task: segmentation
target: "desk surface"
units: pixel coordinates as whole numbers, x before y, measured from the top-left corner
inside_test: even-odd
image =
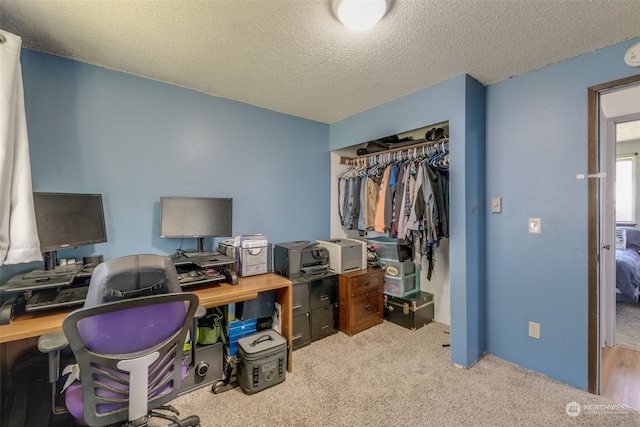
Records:
[[[259,292],[274,290],[290,289],[292,283],[289,279],[273,274],[264,274],[255,276],[241,277],[237,285],[231,285],[227,283],[220,283],[210,286],[186,291],[196,293],[200,300],[200,304],[206,308],[219,306],[235,302],[244,301],[256,298]],[[49,332],[61,330],[63,321],[71,309],[46,311],[38,313],[24,313],[20,315],[9,324],[0,326],[0,343],[4,343],[39,336]],[[285,336],[290,333],[290,325],[283,325]],[[289,301],[287,305],[291,305],[291,293],[287,292]]]

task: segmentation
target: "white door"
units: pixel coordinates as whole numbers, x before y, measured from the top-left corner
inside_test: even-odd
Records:
[[[615,132],[615,125],[612,120],[606,117],[601,103],[600,107],[599,132],[599,171],[606,174],[599,182],[599,192],[602,196],[600,206],[600,234],[599,238],[600,244],[600,329],[601,347],[613,347],[615,343],[615,279],[615,163],[616,155]]]

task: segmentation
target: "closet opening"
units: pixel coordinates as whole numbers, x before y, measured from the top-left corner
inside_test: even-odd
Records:
[[[389,297],[407,295],[416,292],[425,292],[433,295],[434,305],[434,320],[450,326],[449,210],[449,122],[442,122],[355,145],[332,153],[331,238],[352,238],[366,240],[369,248],[387,251],[390,244],[398,244],[398,258],[387,259],[385,254],[380,264],[385,270],[385,295]],[[388,274],[389,269],[398,276]]]

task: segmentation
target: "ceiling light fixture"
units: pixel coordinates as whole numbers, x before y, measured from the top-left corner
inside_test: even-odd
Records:
[[[628,49],[625,55],[624,59],[626,64],[633,67],[636,67],[640,66],[640,43],[636,43]]]
[[[357,32],[365,31],[373,27],[387,12],[389,5],[389,0],[331,0],[332,7],[334,15],[346,26],[351,30]]]

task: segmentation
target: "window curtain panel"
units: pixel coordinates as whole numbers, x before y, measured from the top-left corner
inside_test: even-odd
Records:
[[[21,38],[6,31],[0,29],[0,265],[24,263],[42,260],[36,224],[33,201],[30,162],[22,76],[20,60]]]

